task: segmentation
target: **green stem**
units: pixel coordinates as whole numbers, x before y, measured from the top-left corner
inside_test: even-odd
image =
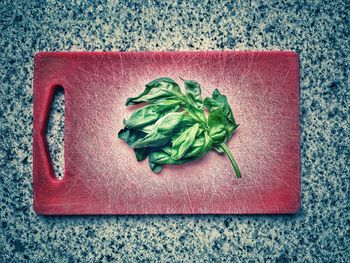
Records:
[[[238,166],[235,160],[234,159],[232,154],[229,149],[225,143],[221,143],[220,145],[223,150],[228,158],[229,158],[230,161],[236,174],[237,178],[241,178],[241,174]]]

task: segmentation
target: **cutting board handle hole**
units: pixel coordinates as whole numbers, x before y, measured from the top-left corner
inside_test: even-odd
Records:
[[[54,94],[52,100],[50,111],[48,117],[48,121],[45,134],[49,152],[53,171],[56,179],[62,180],[64,176],[64,124],[65,108],[64,89],[61,85],[57,85],[53,87],[54,89]]]

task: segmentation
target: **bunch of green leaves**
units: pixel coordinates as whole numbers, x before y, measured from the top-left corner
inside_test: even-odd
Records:
[[[142,103],[147,103],[146,105],[135,110],[128,119],[124,120],[124,128],[118,132],[118,137],[123,140],[134,149],[137,160],[142,161],[148,157],[150,167],[154,173],[160,173],[164,164],[174,164],[179,165],[202,158],[206,153],[212,149],[220,153],[225,153],[228,157],[238,178],[240,177],[240,171],[233,157],[226,144],[238,126],[235,121],[232,111],[228,103],[226,96],[221,94],[218,89],[215,89],[211,97],[206,97],[203,101],[201,95],[201,87],[196,81],[190,80],[184,80],[185,93],[182,92],[179,85],[172,78],[158,78],[147,84],[144,91],[136,97],[128,98],[126,102],[126,106]]]

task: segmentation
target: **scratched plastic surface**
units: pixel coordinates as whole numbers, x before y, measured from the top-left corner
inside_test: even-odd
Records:
[[[79,52],[75,53],[39,53],[35,55],[34,100],[33,175],[34,185],[34,209],[39,214],[207,214],[296,213],[300,205],[300,156],[298,55],[293,52],[144,52],[118,53]],[[228,159],[212,151],[199,161],[180,166],[165,166],[160,175],[150,172],[147,161],[137,162],[132,149],[116,136],[122,125],[122,120],[130,115],[132,108],[125,107],[125,100],[141,92],[149,81],[162,76],[170,77],[181,83],[179,77],[197,80],[203,87],[203,97],[209,96],[216,86],[227,96],[236,119],[240,126],[230,141],[229,146],[242,172],[242,179],[236,179]],[[59,181],[54,176],[46,143],[45,132],[52,97],[58,84],[65,90],[65,117],[64,152],[65,164],[64,179]]]

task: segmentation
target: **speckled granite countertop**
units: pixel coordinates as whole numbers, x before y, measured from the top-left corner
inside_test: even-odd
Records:
[[[350,173],[349,150],[349,49],[349,1],[343,1],[269,1],[265,2],[235,1],[231,3],[216,3],[212,1],[199,1],[189,4],[182,1],[172,4],[163,2],[136,4],[114,1],[90,3],[79,1],[5,1],[0,2],[1,93],[0,100],[0,262],[107,262],[113,259],[128,261],[160,259],[171,261],[223,261],[228,258],[241,262],[349,262],[350,254],[349,177]],[[44,217],[35,215],[32,205],[32,157],[33,55],[35,51],[118,50],[296,50],[300,55],[301,75],[302,209],[297,215],[287,216],[104,216]]]

